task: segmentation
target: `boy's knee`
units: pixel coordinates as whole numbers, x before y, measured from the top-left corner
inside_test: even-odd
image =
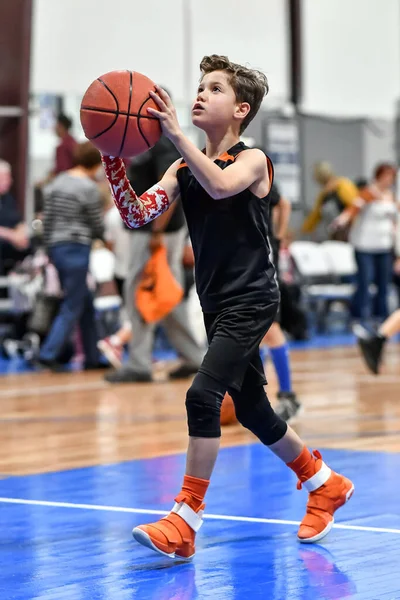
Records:
[[[220,411],[225,389],[223,385],[213,379],[209,376],[199,372],[194,379],[192,384],[187,392],[186,399],[186,406],[189,432],[189,436],[194,437],[206,437],[213,438],[221,436],[220,419]]]
[[[242,425],[253,433],[265,445],[269,446],[279,441],[287,433],[287,423],[278,416],[274,411],[262,386],[257,389],[247,395],[243,390],[240,394],[233,393],[232,395],[235,405],[235,410],[237,419]]]

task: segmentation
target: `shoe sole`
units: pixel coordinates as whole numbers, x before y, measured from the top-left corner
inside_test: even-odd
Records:
[[[371,338],[371,335],[365,327],[359,324],[357,324],[352,327],[352,333],[356,336],[358,345],[363,358],[366,365],[370,372],[375,375],[379,375],[380,365],[381,359],[381,355],[376,359],[372,358],[369,354],[368,342]]]
[[[144,546],[154,551],[159,554],[167,557],[172,559],[176,558],[180,560],[189,561],[193,558],[194,554],[189,557],[183,557],[175,553],[176,552],[171,553],[167,553],[159,549],[152,541],[150,536],[144,531],[139,528],[134,528],[132,531],[133,538],[139,543]]]
[[[310,538],[305,539],[298,537],[299,542],[304,544],[308,544],[317,542],[324,538],[331,530],[335,521],[333,516],[332,519],[328,524],[324,530],[318,534]],[[351,498],[353,494],[355,489],[354,485],[353,485],[346,494],[346,498],[344,503],[339,508],[345,505]]]
[[[358,342],[361,353],[365,363],[370,372],[375,375],[379,375],[380,365],[380,357],[377,359],[373,357],[369,354],[369,349],[363,342],[359,340]]]
[[[122,365],[121,361],[117,359],[111,350],[108,346],[108,345],[101,341],[99,341],[97,345],[98,348],[108,361],[115,369],[119,369]]]

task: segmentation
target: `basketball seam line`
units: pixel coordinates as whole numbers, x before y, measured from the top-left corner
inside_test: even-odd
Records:
[[[129,123],[129,116],[131,104],[132,96],[133,80],[133,76],[131,71],[127,71],[129,72],[130,80],[130,84],[129,97],[127,115],[124,131],[123,135],[119,152],[119,156],[121,156],[125,142],[128,127]]]
[[[112,91],[102,79],[98,78],[98,80],[107,90],[112,96],[114,98],[116,105],[115,117],[112,123],[106,128],[101,132],[98,133],[90,139],[96,139],[101,136],[112,128],[116,122],[118,118],[119,114],[119,105],[117,97],[116,97]]]
[[[101,109],[89,106],[81,106],[81,110],[85,110],[107,114],[116,114],[116,111],[111,109]],[[127,111],[118,111],[118,112],[117,116],[121,115],[124,116],[128,115],[129,117],[135,117],[143,119],[158,120],[157,117],[155,117],[144,115],[140,115],[137,113],[129,113],[129,115]]]
[[[141,113],[142,109],[144,106],[151,98],[149,95],[143,102],[139,109],[139,113],[137,122],[139,131],[140,132],[148,147],[149,149],[151,146],[148,141],[142,130],[141,124],[140,123]]]

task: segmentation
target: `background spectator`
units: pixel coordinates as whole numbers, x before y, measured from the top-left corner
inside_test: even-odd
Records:
[[[93,181],[101,164],[100,154],[90,142],[77,145],[74,159],[76,164],[74,168],[57,176],[45,191],[44,231],[45,242],[50,259],[57,269],[64,297],[51,329],[40,351],[39,362],[42,366],[58,369],[57,359],[74,330],[75,326],[79,323],[85,357],[85,369],[98,367],[97,338],[93,297],[87,285],[89,262],[92,240],[103,238],[103,217],[100,194],[97,184]]]

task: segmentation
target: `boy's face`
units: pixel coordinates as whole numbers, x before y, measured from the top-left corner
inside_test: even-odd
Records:
[[[236,121],[239,127],[242,120],[250,110],[250,106],[246,103],[238,103],[233,89],[229,82],[229,78],[227,73],[223,71],[215,71],[205,75],[199,85],[197,96],[192,108],[192,121],[194,125],[206,131],[213,128],[220,126],[228,125]]]

